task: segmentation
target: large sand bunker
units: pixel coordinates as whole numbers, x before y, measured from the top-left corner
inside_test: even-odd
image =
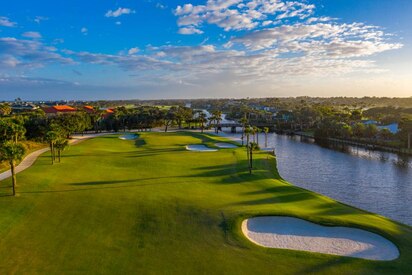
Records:
[[[399,250],[393,243],[379,235],[364,230],[345,227],[331,227],[318,225],[301,219],[286,217],[267,216],[265,217],[257,217],[244,220],[242,224],[242,231],[248,239],[256,244],[266,247],[275,248],[297,250],[322,253],[359,258],[374,260],[393,260],[399,257]]]
[[[188,145],[187,144],[186,149],[190,151],[205,152],[215,152],[219,150],[211,148],[204,146],[206,145]]]
[[[124,140],[133,140],[137,139],[137,135],[135,134],[126,134],[128,135],[123,135],[119,137],[119,139]]]
[[[230,143],[215,143],[215,147],[216,145],[218,148],[227,149],[231,149],[239,147],[235,145]]]

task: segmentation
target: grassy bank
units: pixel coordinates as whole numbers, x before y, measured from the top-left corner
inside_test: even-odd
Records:
[[[161,273],[186,274],[260,274],[275,273],[289,274],[318,272],[328,274],[339,274],[408,273],[412,266],[412,228],[391,221],[385,218],[341,204],[323,196],[293,186],[281,179],[277,173],[275,160],[263,152],[255,154],[256,168],[253,175],[248,175],[245,149],[226,149],[215,152],[190,152],[185,150],[185,145],[202,143],[211,146],[222,138],[194,133],[139,133],[140,137],[137,141],[120,140],[115,136],[99,137],[71,147],[64,155],[62,163],[51,166],[48,155],[43,155],[32,167],[18,175],[18,197],[0,196],[0,273],[65,273],[86,272],[90,273],[147,274]],[[294,216],[325,224],[354,226],[380,233],[398,245],[402,256],[393,262],[380,262],[303,252],[262,248],[251,243],[243,237],[239,225],[242,219],[249,216],[270,214]],[[10,179],[0,183],[0,195],[9,193]]]

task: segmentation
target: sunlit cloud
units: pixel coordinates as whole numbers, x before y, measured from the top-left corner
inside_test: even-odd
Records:
[[[279,20],[290,18],[298,18],[303,19],[309,17],[313,12],[315,6],[295,1],[291,2],[275,0],[254,0],[250,1],[234,0],[222,1],[224,0],[210,0],[204,5],[198,5],[186,4],[182,6],[177,6],[174,12],[178,19],[177,23],[179,27],[194,28],[199,29],[202,25],[207,24],[216,25],[226,31],[237,30],[249,30],[254,29],[260,26],[268,25],[269,22],[274,22],[268,19]]]
[[[10,69],[31,69],[43,67],[49,64],[72,64],[74,63],[72,59],[63,56],[58,52],[56,48],[44,45],[44,44],[37,40],[25,40],[7,37],[5,38],[0,38],[0,55],[2,62],[0,62],[0,70],[8,71]]]
[[[16,23],[11,21],[8,17],[2,16],[0,16],[0,26],[5,27],[14,27],[18,24]]]
[[[21,35],[24,37],[29,38],[38,39],[42,37],[40,33],[39,32],[29,31],[30,32],[25,32]]]
[[[105,16],[108,17],[115,17],[115,18],[123,15],[135,13],[136,12],[128,8],[122,8],[120,7],[116,10],[110,10],[106,12]]]

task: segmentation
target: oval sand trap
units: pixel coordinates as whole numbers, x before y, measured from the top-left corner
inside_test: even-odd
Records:
[[[242,231],[248,239],[256,244],[266,247],[314,252],[344,256],[374,260],[381,260],[386,261],[393,260],[399,257],[399,250],[393,243],[379,235],[364,230],[346,227],[333,227],[323,226],[300,219],[289,217],[284,217],[268,216],[266,217],[257,217],[244,220],[242,224]]]
[[[121,136],[120,135],[119,139],[124,140],[133,140],[137,138],[137,135],[133,134],[129,134]]]
[[[216,146],[223,149],[231,149],[239,147],[235,145],[230,143],[215,143],[215,147]]]
[[[207,152],[215,152],[219,150],[211,148],[204,146],[206,145],[188,145],[187,144],[186,149],[190,151]]]

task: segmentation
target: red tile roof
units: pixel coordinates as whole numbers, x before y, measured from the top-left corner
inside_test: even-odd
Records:
[[[84,111],[86,111],[88,113],[94,113],[95,110],[94,109],[92,106],[85,106],[83,107]]]
[[[55,106],[43,108],[44,112],[47,113],[56,113],[63,112],[61,113],[71,112],[75,112],[78,110],[70,106],[66,105],[57,105]]]

